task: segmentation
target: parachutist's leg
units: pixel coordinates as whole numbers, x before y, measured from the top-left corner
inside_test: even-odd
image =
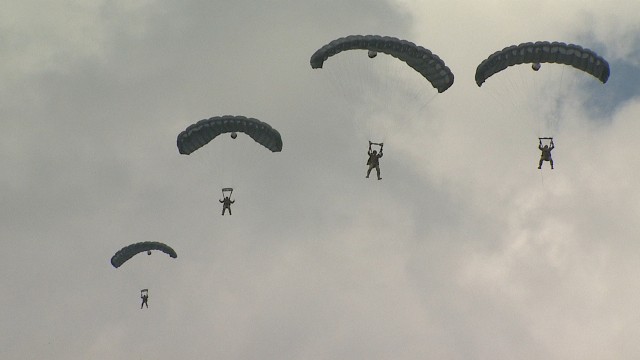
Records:
[[[376,171],[378,180],[381,180],[380,171],[380,170],[379,166],[374,167],[376,168]]]
[[[552,159],[549,160],[550,162],[551,169],[554,169],[554,165],[552,164],[554,164]]]
[[[541,169],[543,161],[542,157],[539,162],[538,170],[539,169]]]
[[[368,168],[366,178],[369,178],[371,170],[372,170],[372,166],[368,166],[370,167]]]

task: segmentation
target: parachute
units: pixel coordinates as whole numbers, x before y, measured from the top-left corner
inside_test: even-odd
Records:
[[[445,91],[453,84],[454,78],[453,74],[440,58],[429,50],[408,41],[386,36],[370,35],[352,35],[334,40],[317,50],[311,57],[310,61],[312,69],[322,68],[324,62],[330,57],[344,51],[357,49],[364,50],[368,50],[368,57],[374,58],[376,53],[384,53],[392,56],[404,62],[423,76],[441,93]]]
[[[165,244],[158,242],[142,242],[129,245],[116,252],[111,259],[111,263],[115,268],[119,267],[131,258],[137,254],[146,251],[149,255],[151,252],[151,250],[158,250],[163,252],[167,254],[172,258],[177,258],[177,254],[172,248]]]
[[[539,63],[554,63],[568,65],[592,75],[603,83],[606,83],[610,74],[609,64],[606,60],[591,50],[574,44],[567,44],[560,42],[554,42],[541,41],[533,43],[531,42],[510,46],[494,53],[480,63],[476,70],[475,77],[476,82],[479,87],[491,76],[505,69],[510,66],[528,63],[536,65],[539,69]]]
[[[235,133],[239,132],[247,134],[254,140],[268,149],[273,152],[280,152],[282,149],[282,140],[278,131],[274,129],[268,124],[254,118],[250,118],[241,116],[224,115],[201,120],[196,123],[189,126],[177,136],[177,146],[180,154],[188,155],[205,145],[222,133]]]

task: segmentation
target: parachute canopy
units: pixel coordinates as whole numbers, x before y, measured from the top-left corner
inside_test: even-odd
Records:
[[[201,120],[196,123],[189,126],[177,136],[177,146],[180,154],[188,155],[205,145],[222,133],[229,133],[240,132],[248,135],[257,142],[273,152],[280,152],[282,149],[282,140],[278,131],[274,129],[268,124],[254,118],[250,118],[242,116],[223,115]]]
[[[390,55],[404,62],[423,76],[441,93],[448,89],[453,83],[454,77],[451,71],[438,56],[434,54],[429,50],[408,41],[386,36],[370,35],[352,35],[334,40],[317,50],[311,57],[310,61],[312,69],[322,68],[324,61],[330,57],[343,51],[359,49],[362,50],[368,50],[369,58],[376,57],[371,54],[382,53]]]
[[[124,263],[137,254],[145,251],[149,252],[152,250],[158,250],[163,252],[167,254],[172,258],[177,258],[177,254],[172,248],[165,244],[158,242],[141,242],[126,246],[114,254],[111,259],[111,264],[116,268],[120,267]]]
[[[538,63],[554,63],[568,65],[585,72],[599,79],[602,83],[606,83],[610,74],[609,64],[606,60],[591,50],[574,44],[567,44],[560,42],[550,42],[543,41],[533,43],[531,42],[510,46],[494,53],[480,63],[476,70],[475,79],[478,86],[481,86],[488,78],[510,66],[528,63],[534,64]]]

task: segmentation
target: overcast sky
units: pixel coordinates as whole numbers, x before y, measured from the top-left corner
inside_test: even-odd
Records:
[[[77,1],[8,0],[0,14],[0,199],[0,359],[636,359],[640,357],[640,226],[639,154],[640,118],[640,3],[636,0],[590,1],[428,1],[424,0],[180,1],[157,0]],[[495,76],[480,88],[474,82],[475,67],[490,54],[509,45],[538,40],[572,42],[594,50],[609,61],[612,75],[605,85],[584,73],[548,64],[535,74],[525,65]],[[441,95],[403,63],[382,54],[371,60],[360,50],[331,57],[322,69],[311,69],[309,59],[313,52],[333,39],[353,34],[389,35],[417,43],[441,57],[456,76],[453,86]],[[189,157],[177,153],[176,135],[197,120],[227,114],[255,117],[272,125],[283,135],[283,152],[273,154],[247,137],[220,137]],[[177,260],[160,253],[138,255],[116,270],[108,262],[117,249],[139,241],[162,241],[177,250]],[[367,140],[385,141],[381,180],[365,179]],[[540,136],[555,137],[555,169],[537,169]],[[220,188],[234,186],[233,216],[221,216]],[[149,309],[139,310],[141,288],[149,288]]]

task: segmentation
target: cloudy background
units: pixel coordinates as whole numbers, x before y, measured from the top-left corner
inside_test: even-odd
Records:
[[[639,179],[640,91],[640,3],[634,0],[584,1],[350,1],[62,1],[9,0],[0,14],[0,167],[0,245],[0,359],[634,359],[640,357],[640,310]],[[491,78],[479,89],[473,79],[476,65],[493,52],[514,43],[554,39],[588,46],[609,60],[613,74],[605,85],[569,69],[556,76],[544,66],[531,86],[531,71],[514,70],[512,76]],[[360,54],[331,57],[320,71],[309,68],[310,54],[330,40],[352,34],[381,34],[410,40],[437,53],[455,73],[455,84],[441,95],[415,74],[380,55],[372,61]],[[283,134],[284,151],[272,154],[246,137],[220,138],[190,157],[177,154],[175,136],[195,120],[226,114],[252,116],[269,123]],[[138,241],[164,241],[179,253],[175,261],[161,253],[136,257],[117,270],[108,259],[122,247]],[[365,178],[367,140],[386,142],[381,181]],[[538,136],[554,136],[556,170],[537,170]],[[233,216],[220,216],[220,187],[234,186]],[[141,288],[150,288],[149,309],[139,310]]]

